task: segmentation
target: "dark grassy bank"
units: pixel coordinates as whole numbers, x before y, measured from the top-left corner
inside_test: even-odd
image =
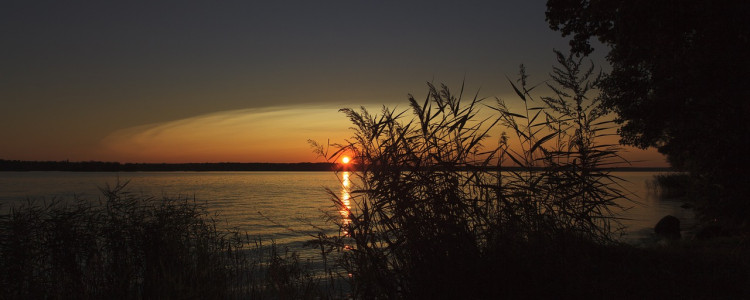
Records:
[[[646,248],[638,248],[628,245],[604,245],[574,238],[556,238],[506,245],[502,250],[483,256],[464,258],[459,262],[431,266],[420,275],[426,277],[417,290],[410,290],[412,296],[404,298],[481,299],[747,299],[750,295],[750,263],[747,244],[738,240],[716,240],[708,242],[690,242]],[[459,273],[446,274],[446,270]]]
[[[627,245],[603,245],[584,242],[558,241],[547,241],[540,245],[530,245],[521,253],[511,256],[518,259],[499,269],[499,274],[505,274],[498,283],[508,278],[508,283],[501,283],[500,288],[491,295],[508,295],[512,298],[620,299],[747,299],[750,295],[750,261],[748,257],[748,245],[740,239],[730,239],[705,242],[690,241],[646,248],[637,248]]]

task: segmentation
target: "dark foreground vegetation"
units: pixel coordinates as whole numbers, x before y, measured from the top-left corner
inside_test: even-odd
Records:
[[[130,193],[121,185],[104,191],[101,206],[82,199],[25,205],[16,208],[0,219],[0,287],[3,299],[311,299],[375,298],[356,287],[378,283],[365,280],[391,280],[384,265],[370,267],[373,274],[348,278],[345,264],[331,265],[324,274],[314,272],[309,261],[303,261],[295,254],[231,230],[220,230],[220,219],[207,213],[204,206],[183,198],[154,198]],[[645,249],[613,243],[603,244],[573,236],[558,235],[519,241],[506,240],[502,248],[478,257],[466,256],[454,261],[434,261],[435,265],[421,266],[419,270],[401,269],[424,278],[420,286],[410,287],[408,293],[395,289],[385,297],[412,298],[416,295],[438,298],[507,298],[708,299],[740,299],[749,296],[750,260],[747,255],[747,244],[738,244],[735,238],[714,239],[709,241],[675,243]],[[465,245],[437,245],[441,248],[414,249],[414,260],[442,255],[445,247],[459,249]]]
[[[3,299],[271,299],[328,298],[336,289],[329,285],[324,292],[320,278],[316,278],[296,254],[276,247],[272,242],[267,244],[235,230],[224,230],[219,220],[207,212],[205,205],[186,198],[156,198],[128,193],[123,183],[104,190],[102,203],[94,205],[90,198],[42,203],[32,203],[12,208],[9,214],[0,217],[0,288]]]
[[[203,207],[187,199],[156,199],[129,194],[120,188],[105,196],[106,207],[93,207],[87,202],[62,203],[19,207],[0,220],[0,286],[4,299],[253,299],[313,299],[346,298],[349,284],[343,280],[332,286],[325,277],[315,276],[308,265],[292,253],[233,232],[216,229],[216,220],[206,213]],[[586,298],[739,299],[748,297],[750,261],[746,243],[742,249],[731,239],[675,244],[644,249],[623,245],[604,245],[572,237],[557,237],[509,244],[492,256],[464,257],[457,261],[441,261],[432,267],[438,274],[423,271],[425,290],[410,289],[410,296],[415,293],[443,298],[490,298],[501,296],[512,298]],[[434,255],[435,248],[413,254],[419,257]],[[381,272],[359,280],[378,280]],[[407,298],[394,289],[395,298]],[[345,274],[340,266],[330,271]],[[371,299],[371,295],[361,294],[357,298]]]

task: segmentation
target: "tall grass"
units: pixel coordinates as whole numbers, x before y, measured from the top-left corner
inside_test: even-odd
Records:
[[[688,196],[689,192],[694,184],[690,175],[683,173],[674,173],[670,174],[657,174],[646,184],[649,189],[663,198],[682,198]]]
[[[295,253],[277,247],[274,243],[263,245],[260,241],[238,231],[218,228],[216,216],[209,213],[204,205],[183,197],[165,197],[160,199],[128,192],[124,182],[101,190],[104,196],[101,204],[82,199],[44,203],[30,203],[12,208],[9,214],[0,217],[0,284],[3,292],[2,298],[17,299],[71,298],[82,299],[128,298],[191,299],[280,299],[330,297],[329,293],[322,289],[320,280],[313,276]]]
[[[524,294],[519,287],[548,277],[556,263],[547,257],[574,253],[582,245],[611,241],[612,219],[610,209],[623,194],[618,188],[617,178],[600,169],[618,159],[616,146],[596,143],[601,136],[613,133],[608,127],[612,121],[603,120],[607,112],[597,99],[588,97],[591,88],[596,87],[592,69],[583,70],[581,61],[557,52],[559,65],[551,75],[556,83],[549,85],[556,97],[536,99],[532,96],[523,67],[517,84],[509,81],[524,106],[521,112],[512,112],[501,99],[489,104],[477,97],[463,98],[463,89],[456,95],[445,85],[438,87],[428,83],[429,93],[423,101],[409,96],[410,111],[398,111],[384,107],[378,116],[364,110],[342,109],[354,125],[352,138],[329,154],[320,146],[318,152],[334,162],[341,155],[354,153],[357,165],[357,185],[352,188],[348,218],[337,223],[347,235],[323,239],[344,253],[341,264],[351,276],[354,295],[366,298],[481,297]],[[331,192],[337,206],[347,208],[344,199]],[[485,118],[482,109],[495,113]],[[521,168],[508,169],[505,165],[514,165]],[[500,129],[509,130],[492,137]]]

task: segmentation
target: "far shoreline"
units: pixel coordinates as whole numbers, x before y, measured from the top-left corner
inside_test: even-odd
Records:
[[[0,159],[0,171],[11,172],[40,171],[85,172],[178,172],[182,171],[189,172],[227,172],[252,171],[357,171],[356,165],[347,166],[335,163],[325,162],[274,163],[248,163],[230,162],[208,163],[127,163],[92,161],[73,162],[67,161],[34,161],[4,160]],[[671,168],[659,167],[612,167],[604,170],[620,172],[673,172],[678,171]],[[507,171],[521,170],[521,168],[504,166],[500,170]]]

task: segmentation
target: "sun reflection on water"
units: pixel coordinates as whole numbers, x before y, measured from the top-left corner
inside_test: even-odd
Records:
[[[341,232],[343,236],[349,236],[348,228],[351,223],[351,219],[349,217],[351,208],[351,204],[350,199],[351,198],[350,191],[351,182],[350,179],[351,172],[343,172],[342,175],[341,200],[341,206],[339,211],[341,215],[342,219],[342,223]]]

